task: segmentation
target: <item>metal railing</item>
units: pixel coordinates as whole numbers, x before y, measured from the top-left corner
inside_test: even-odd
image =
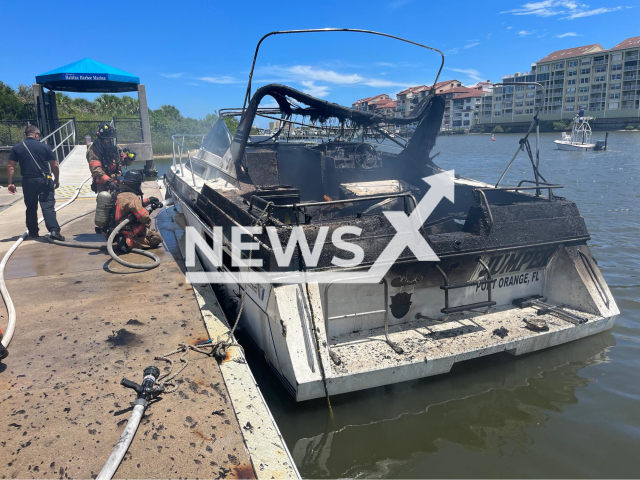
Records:
[[[76,131],[74,121],[70,120],[62,125],[45,137],[40,140],[41,142],[49,145],[55,153],[57,162],[61,164],[75,147],[77,145],[76,140]]]
[[[523,180],[515,187],[484,187],[473,189],[474,195],[479,205],[485,207],[488,215],[488,226],[490,231],[494,224],[494,217],[489,203],[486,196],[486,192],[507,191],[514,191],[518,192],[524,190],[535,190],[538,197],[541,189],[548,189],[548,201],[550,202],[554,200],[552,189],[556,189],[563,188],[563,185],[544,182],[538,180],[534,181],[527,180]],[[522,186],[523,183],[528,183],[537,184],[534,186]]]
[[[36,122],[32,120],[4,120],[0,122],[0,145],[12,145],[24,137],[24,130],[27,126],[36,124]]]
[[[74,117],[66,117],[59,120],[73,120],[75,124],[77,138],[82,139],[86,137],[91,137],[95,140],[95,134],[100,123],[108,123],[117,130],[117,139],[118,143],[139,143],[144,141],[142,123],[140,117],[111,117],[110,119],[82,120],[78,120]]]
[[[184,145],[186,138],[200,138],[199,146],[191,148],[200,148],[204,139],[207,134],[180,134],[171,136],[172,141],[173,155],[173,168],[176,173],[176,147],[178,150],[178,159],[180,166],[180,172],[182,177],[184,178],[184,172],[183,155],[185,152],[189,163],[189,167],[192,177],[193,187],[196,187],[195,175],[193,168],[193,158],[191,155],[189,148]],[[181,137],[181,142],[176,139]],[[214,164],[210,166],[217,168]]]

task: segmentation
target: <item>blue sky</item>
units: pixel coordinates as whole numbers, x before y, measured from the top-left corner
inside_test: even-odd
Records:
[[[467,85],[483,80],[499,81],[503,75],[528,70],[531,64],[553,51],[597,42],[609,49],[626,38],[639,35],[640,6],[638,0],[546,0],[528,3],[521,0],[486,2],[431,2],[416,0],[359,1],[208,1],[150,2],[110,0],[106,2],[40,2],[4,2],[0,8],[0,22],[3,26],[0,54],[0,80],[16,88],[19,83],[33,84],[35,75],[87,57],[136,74],[146,86],[150,109],[165,104],[173,104],[186,116],[201,117],[219,108],[241,106],[256,42],[265,33],[275,30],[334,27],[347,27],[382,31],[432,46],[445,52],[446,60],[441,79],[457,78]],[[283,83],[347,106],[358,99],[384,92],[393,97],[407,85],[432,84],[439,66],[438,54],[392,40],[365,35],[340,33],[272,37],[263,44],[253,84]]]

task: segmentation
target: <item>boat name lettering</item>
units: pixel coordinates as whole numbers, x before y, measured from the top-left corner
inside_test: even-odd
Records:
[[[528,285],[528,284],[540,281],[540,271],[536,271],[532,272],[528,272],[502,277],[498,279],[493,279],[491,284],[493,288],[491,289],[508,287],[516,285]],[[476,286],[476,292],[480,290],[484,292],[487,288],[487,284],[484,284]]]
[[[488,267],[492,275],[498,275],[526,270],[539,269],[545,267],[557,248],[553,246],[541,249],[532,249],[524,251],[512,252],[491,257],[488,262]],[[486,273],[483,269],[479,274],[480,277],[485,277]]]

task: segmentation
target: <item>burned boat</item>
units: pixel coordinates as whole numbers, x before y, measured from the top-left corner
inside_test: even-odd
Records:
[[[266,85],[251,93],[251,80],[261,42],[270,35],[335,31],[334,29],[269,33],[258,43],[243,108],[224,110],[223,114],[240,116],[238,131],[232,137],[222,118],[204,138],[174,135],[175,162],[166,176],[166,186],[187,221],[187,237],[206,272],[189,280],[211,283],[231,325],[237,322],[262,352],[287,389],[299,401],[406,381],[448,372],[456,362],[501,352],[519,355],[558,345],[612,328],[619,309],[588,247],[589,233],[575,203],[556,194],[563,185],[546,182],[531,154],[533,177],[513,186],[491,185],[440,169],[431,155],[444,113],[444,99],[432,89],[407,118],[390,118],[337,105],[283,85]],[[327,143],[284,142],[278,134],[257,140],[249,134],[257,116],[326,129]],[[405,125],[416,125],[412,137],[406,141],[391,133]],[[436,49],[378,32],[338,30],[386,36],[432,50],[445,57]],[[259,108],[265,97],[276,101],[278,108]],[[531,153],[526,136],[519,145]]]

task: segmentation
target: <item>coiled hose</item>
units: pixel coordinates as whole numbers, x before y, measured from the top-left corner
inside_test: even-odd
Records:
[[[0,292],[6,307],[8,315],[8,323],[7,328],[4,332],[2,340],[2,344],[5,348],[9,346],[15,331],[16,321],[16,312],[15,307],[7,289],[4,277],[4,271],[8,261],[11,256],[27,237],[29,233],[27,229],[22,235],[5,255],[0,263]],[[56,212],[64,208],[73,202],[78,196],[82,188],[93,176],[88,176],[76,190],[72,198],[60,206],[55,208]],[[38,221],[39,225],[43,220],[42,216]]]
[[[126,267],[137,269],[152,269],[160,265],[160,260],[158,256],[150,252],[141,249],[133,248],[130,253],[135,253],[152,259],[154,263],[146,264],[138,264],[125,261],[118,256],[113,249],[113,241],[122,228],[129,224],[129,219],[126,219],[113,230],[108,239],[106,245],[98,245],[88,242],[71,242],[55,240],[47,237],[50,242],[57,245],[78,248],[106,250],[115,261]],[[94,212],[94,209],[77,216],[61,224],[61,226]]]
[[[115,261],[126,267],[137,269],[152,269],[156,267],[160,264],[160,260],[158,256],[150,252],[145,251],[141,249],[132,249],[132,253],[143,255],[155,261],[150,264],[135,264],[121,259],[113,250],[112,244],[115,237],[121,229],[129,223],[128,219],[118,225],[114,230],[107,241],[107,245],[101,245],[97,246],[93,243],[83,242],[70,242],[53,240],[48,236],[49,241],[55,244],[77,248],[95,249],[106,250]],[[2,336],[2,346],[8,347],[14,335],[16,323],[16,310],[8,291],[4,277],[4,271],[10,257],[28,236],[28,229],[22,235],[5,255],[0,263],[0,294],[2,297],[8,313],[8,325]],[[60,206],[55,208],[56,212],[64,208],[76,200],[82,188],[93,177],[89,176],[77,188],[72,198]],[[92,213],[96,210],[92,209],[65,221],[59,226],[63,226],[69,223]],[[169,199],[162,202],[164,207],[173,204],[173,199]],[[43,220],[42,216],[38,221],[39,225]]]

